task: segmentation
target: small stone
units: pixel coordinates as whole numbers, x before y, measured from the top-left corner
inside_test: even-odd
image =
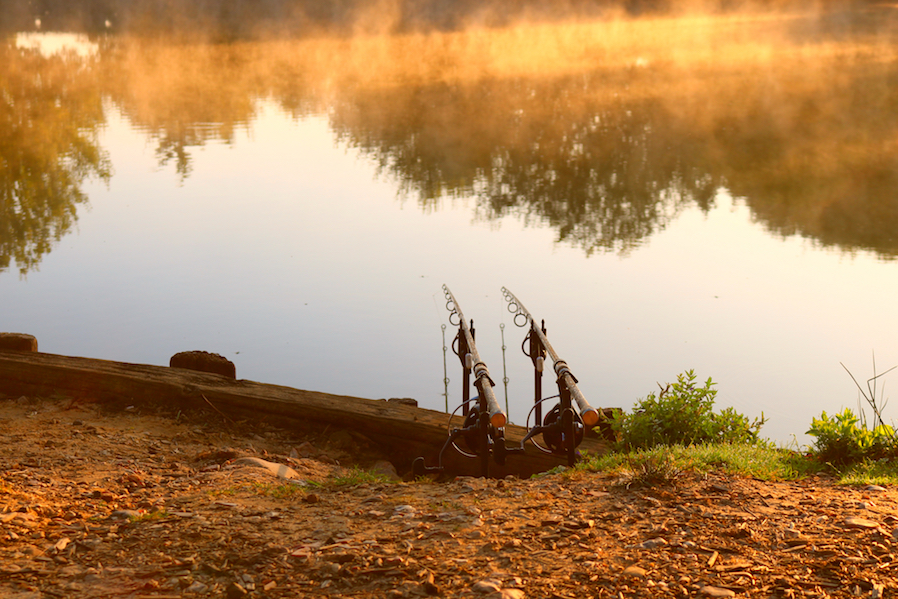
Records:
[[[209,586],[198,581],[194,581],[194,582],[182,590],[185,593],[193,593],[200,594],[204,593],[208,590]]]
[[[482,580],[475,583],[472,588],[475,592],[483,594],[500,593],[502,589],[500,582],[493,579],[485,579],[487,580]]]
[[[370,469],[371,473],[382,476],[393,481],[400,481],[402,480],[393,464],[386,460],[379,460],[372,465]]]
[[[705,595],[716,598],[729,598],[735,596],[735,592],[731,590],[713,586],[708,585],[701,588],[699,592]]]
[[[623,570],[622,575],[624,576],[641,577],[645,577],[647,573],[646,570],[638,566],[633,565],[628,567]]]
[[[243,586],[235,582],[233,582],[228,585],[226,589],[226,593],[227,599],[241,599],[249,594]]]
[[[111,513],[110,518],[117,519],[131,519],[140,517],[141,513],[136,510],[116,510]]]
[[[507,589],[502,589],[500,595],[501,599],[522,599],[526,596],[523,590],[515,588],[505,588]]]
[[[84,568],[74,565],[66,566],[58,569],[57,572],[60,577],[66,578],[70,578],[79,576],[84,573]]]
[[[565,521],[560,524],[564,528],[572,530],[580,530],[594,527],[595,523],[594,520],[587,520],[583,521],[577,520],[570,521]]]
[[[234,465],[242,465],[264,469],[273,475],[279,478],[290,479],[297,479],[301,477],[295,470],[286,465],[267,461],[256,457],[245,457],[234,460]]]
[[[302,499],[303,502],[312,504],[320,502],[320,498],[317,494],[313,493],[309,493],[304,495]]]
[[[863,518],[857,517],[849,517],[844,520],[845,525],[851,528],[879,528],[880,525],[877,522]]]
[[[563,524],[564,520],[560,515],[551,514],[543,517],[543,518],[540,522],[540,526],[546,527],[549,526],[553,526]]]
[[[243,582],[242,586],[248,591],[252,591],[255,590],[255,584],[254,579],[251,575],[247,574],[242,574],[241,578]]]
[[[878,485],[868,485],[865,489],[866,491],[877,492],[883,492],[887,490],[886,488]]]
[[[311,458],[315,456],[320,454],[320,451],[316,448],[309,442],[304,442],[294,449],[294,450],[300,457],[305,458]]]

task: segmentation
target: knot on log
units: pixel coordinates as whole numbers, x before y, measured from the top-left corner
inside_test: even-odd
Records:
[[[190,351],[186,352],[180,352],[172,356],[170,360],[170,367],[187,369],[197,371],[218,374],[232,379],[236,379],[236,369],[234,363],[220,355],[203,351]]]
[[[416,399],[412,398],[391,398],[387,399],[387,403],[393,403],[397,404],[410,406],[414,407],[418,407],[418,403]]]
[[[0,351],[10,350],[15,351],[38,352],[38,347],[37,339],[31,335],[19,333],[0,333]]]

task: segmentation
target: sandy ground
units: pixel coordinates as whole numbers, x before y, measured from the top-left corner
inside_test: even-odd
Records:
[[[672,483],[648,486],[631,476],[549,474],[528,480],[459,478],[446,482],[360,482],[353,461],[369,465],[378,458],[376,448],[353,445],[352,431],[288,431],[230,422],[213,413],[182,414],[138,409],[112,411],[99,405],[78,405],[62,399],[0,398],[0,597],[17,599],[103,597],[151,598],[200,597],[480,597],[580,599],[591,597],[884,597],[895,593],[898,545],[892,533],[898,524],[896,493],[892,489],[839,487],[823,477],[797,482],[769,482],[718,475],[683,474]],[[280,465],[271,472],[264,463]]]

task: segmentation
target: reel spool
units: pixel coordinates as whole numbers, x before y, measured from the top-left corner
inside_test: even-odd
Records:
[[[552,453],[563,455],[567,452],[564,440],[564,432],[560,425],[561,408],[559,403],[547,413],[543,421],[543,426],[548,428],[542,431],[543,440]],[[575,417],[573,424],[573,433],[574,437],[573,442],[574,447],[578,447],[584,438],[585,428],[581,419],[575,412]]]

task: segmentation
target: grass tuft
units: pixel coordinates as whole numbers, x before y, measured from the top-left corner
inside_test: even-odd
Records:
[[[668,456],[663,454],[649,455],[644,454],[640,456],[634,456],[627,461],[630,473],[627,486],[655,487],[666,486],[675,486],[678,480],[686,473],[676,466]]]
[[[394,484],[396,481],[385,475],[376,472],[364,470],[358,467],[354,467],[347,470],[330,480],[330,484],[337,486],[355,486],[363,484]]]
[[[301,486],[295,483],[286,483],[252,482],[251,487],[256,494],[277,499],[289,499],[304,495],[305,491]]]
[[[868,460],[848,466],[838,466],[824,462],[813,455],[765,444],[733,443],[709,443],[689,446],[676,445],[628,452],[614,452],[599,456],[589,456],[573,469],[572,475],[584,472],[600,472],[625,476],[637,483],[658,484],[674,483],[680,475],[690,472],[699,473],[719,472],[770,481],[795,480],[823,473],[835,476],[837,484],[850,485],[898,485],[898,463],[888,460]]]

